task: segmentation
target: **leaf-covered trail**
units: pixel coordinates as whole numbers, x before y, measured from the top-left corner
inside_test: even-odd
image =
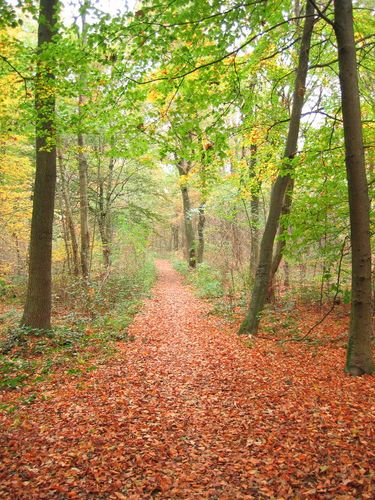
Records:
[[[224,321],[209,314],[209,306],[195,297],[167,261],[158,261],[159,279],[152,297],[130,327],[135,341],[121,345],[121,353],[107,365],[79,379],[57,380],[42,387],[36,402],[20,412],[16,419],[11,415],[2,416],[0,498],[229,498],[309,497],[314,498],[371,498],[374,492],[371,477],[371,459],[374,466],[373,386],[371,377],[351,378],[342,374],[343,350],[328,349],[317,354],[302,346],[277,347],[273,342],[259,340],[255,348],[249,348]]]

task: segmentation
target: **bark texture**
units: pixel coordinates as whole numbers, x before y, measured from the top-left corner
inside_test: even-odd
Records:
[[[113,179],[114,161],[111,157],[108,167],[108,174],[106,184],[99,171],[98,174],[98,183],[99,187],[98,206],[99,209],[97,217],[102,246],[103,260],[104,267],[107,269],[111,266],[112,260],[111,261],[112,233],[112,199]]]
[[[200,179],[200,183],[201,199],[200,204],[198,208],[198,215],[197,234],[198,238],[197,253],[197,263],[199,264],[203,262],[204,253],[205,245],[205,222],[206,224],[205,210],[208,190],[207,189],[207,181],[206,164],[208,160],[209,156],[209,150],[211,147],[211,143],[207,143],[206,146],[203,146],[203,150],[201,156],[201,161],[199,173]],[[202,137],[201,140],[202,143]]]
[[[79,130],[77,135],[78,157],[79,183],[80,201],[80,216],[81,266],[82,275],[84,279],[88,278],[89,274],[90,248],[89,217],[88,190],[88,165],[84,149],[84,136],[82,130],[83,113],[82,108],[85,102],[84,96],[80,94],[78,100]],[[84,0],[81,10],[82,31],[81,36],[82,49],[86,46],[87,36],[86,14],[88,6],[88,2]],[[84,88],[86,79],[84,72],[80,76],[80,82],[81,88]]]
[[[307,1],[306,8],[306,16],[302,35],[293,96],[293,104],[284,156],[284,172],[279,176],[272,187],[269,212],[260,247],[259,261],[256,273],[249,310],[240,328],[239,334],[246,333],[255,334],[258,329],[261,313],[266,301],[272,263],[273,247],[286,192],[291,179],[292,166],[291,161],[296,154],[302,108],[304,101],[306,79],[308,67],[310,44],[314,21],[314,7]]]
[[[202,263],[203,261],[204,249],[205,242],[204,238],[205,218],[205,204],[201,203],[198,210],[198,217],[197,232],[198,236],[197,259],[197,263]]]
[[[74,275],[79,276],[79,252],[77,235],[73,216],[73,212],[71,206],[69,190],[67,182],[64,161],[61,151],[58,154],[59,171],[60,175],[61,188],[61,192],[63,203],[63,207],[65,219],[69,233],[70,244],[71,246],[72,268]]]
[[[178,251],[179,247],[179,226],[176,222],[176,224],[172,224],[171,229],[171,248],[169,248],[173,251]]]
[[[187,252],[187,256],[189,267],[194,268],[196,267],[196,244],[194,234],[193,223],[192,225],[191,205],[190,198],[188,188],[185,182],[181,182],[180,187],[183,204],[184,221],[185,233],[185,240]],[[181,179],[188,173],[188,166],[183,162],[178,162],[177,167]]]
[[[251,278],[253,279],[255,275],[259,259],[259,199],[260,183],[257,183],[256,187],[253,189],[252,196],[250,203],[251,217],[251,224],[250,228],[251,236],[250,259],[250,268]],[[251,154],[249,164],[249,177],[254,179],[255,175],[255,170],[257,150],[257,144],[251,144],[250,149]]]
[[[56,178],[56,149],[54,77],[53,70],[47,56],[52,40],[57,28],[57,15],[56,11],[58,0],[41,0],[39,10],[38,42],[37,55],[37,71],[35,85],[36,135],[36,167],[31,228],[29,259],[29,273],[26,300],[21,325],[36,329],[49,329],[51,325],[51,289],[52,239]]]
[[[88,166],[85,154],[84,153],[84,140],[83,135],[80,131],[77,136],[78,152],[79,185],[80,201],[80,229],[81,251],[81,266],[82,276],[86,279],[89,275],[89,267],[90,245],[89,223],[88,188]],[[79,101],[82,102],[82,96],[80,96]],[[80,108],[79,111],[81,115]]]
[[[365,167],[357,68],[354,36],[352,4],[351,0],[335,0],[335,16],[334,27],[337,40],[339,65],[339,74],[341,90],[345,145],[349,200],[352,254],[352,301],[348,347],[347,352],[346,371],[354,376],[373,372],[374,368],[371,343],[372,325],[371,255],[370,240],[369,208],[370,208]]]
[[[279,267],[282,260],[283,255],[286,244],[285,235],[288,229],[288,224],[282,221],[279,226],[279,230],[278,239],[274,251],[272,261],[268,291],[267,301],[271,301],[274,297],[274,279]],[[294,184],[294,179],[291,179],[286,192],[283,205],[281,212],[281,217],[289,215],[292,205]]]

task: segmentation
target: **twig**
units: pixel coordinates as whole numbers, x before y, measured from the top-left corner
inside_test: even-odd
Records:
[[[313,6],[320,17],[326,21],[327,23],[333,27],[334,27],[334,22],[325,15],[324,13],[328,8],[331,3],[331,1],[329,1],[325,8],[322,10],[320,9],[314,0],[308,0]]]
[[[301,19],[305,19],[307,16],[296,16],[290,18],[286,20],[281,21],[259,33],[252,36],[243,43],[238,47],[231,51],[226,53],[220,57],[194,67],[190,70],[186,71],[181,74],[177,74],[169,76],[162,77],[158,77],[151,79],[143,81],[138,80],[130,77],[129,76],[125,77],[130,81],[140,85],[143,85],[155,82],[166,80],[173,80],[183,78],[197,71],[211,66],[223,61],[228,58],[236,55],[247,46],[258,38],[263,36],[282,26],[291,22],[295,20]]]
[[[287,342],[293,341],[298,342],[302,341],[309,337],[313,330],[318,326],[323,323],[325,319],[329,316],[334,309],[336,304],[336,300],[339,293],[339,287],[340,283],[341,275],[342,262],[345,255],[344,251],[346,243],[348,238],[347,235],[344,239],[341,249],[336,284],[336,291],[332,301],[332,304],[329,310],[323,315],[321,319],[314,324],[307,332],[304,336],[300,337],[294,337],[286,339],[280,342],[281,346]]]
[[[22,74],[6,57],[1,54],[0,53],[0,58],[23,80],[25,88],[25,92],[27,96],[28,93],[27,84],[27,81],[32,79],[31,77],[27,77]]]

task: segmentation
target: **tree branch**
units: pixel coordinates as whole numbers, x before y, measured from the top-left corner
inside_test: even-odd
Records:
[[[252,36],[237,48],[231,51],[226,53],[222,56],[197,66],[183,73],[171,76],[159,77],[152,79],[144,81],[140,81],[130,77],[126,77],[128,80],[140,85],[143,85],[159,81],[171,80],[183,78],[199,70],[213,65],[223,61],[229,57],[237,55],[240,51],[246,47],[251,43],[258,38],[263,36],[278,28],[295,20],[304,19],[307,17],[305,16],[296,16],[280,22],[268,28],[262,32]]]
[[[331,3],[331,0],[330,0],[326,6],[323,10],[320,9],[314,0],[308,0],[313,6],[316,11],[321,18],[323,19],[330,25],[334,28],[334,22],[325,15],[324,13],[328,8]]]
[[[31,80],[31,77],[27,77],[22,74],[6,57],[1,54],[0,55],[0,59],[4,61],[19,77],[23,80],[25,88],[25,93],[27,94],[28,89],[27,88],[27,81]]]

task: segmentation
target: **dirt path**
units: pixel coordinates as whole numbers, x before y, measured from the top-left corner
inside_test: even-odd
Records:
[[[222,499],[247,498],[306,498],[371,498],[370,460],[374,458],[371,442],[373,435],[370,406],[374,391],[368,378],[354,379],[342,375],[342,353],[313,356],[310,351],[283,349],[264,342],[251,349],[232,333],[228,324],[210,315],[208,305],[197,299],[167,262],[159,261],[159,279],[152,298],[130,328],[136,340],[123,345],[121,355],[106,366],[80,379],[69,380],[44,388],[43,397],[23,411],[15,422],[11,417],[4,417],[1,443],[3,452],[0,498],[218,498]]]

